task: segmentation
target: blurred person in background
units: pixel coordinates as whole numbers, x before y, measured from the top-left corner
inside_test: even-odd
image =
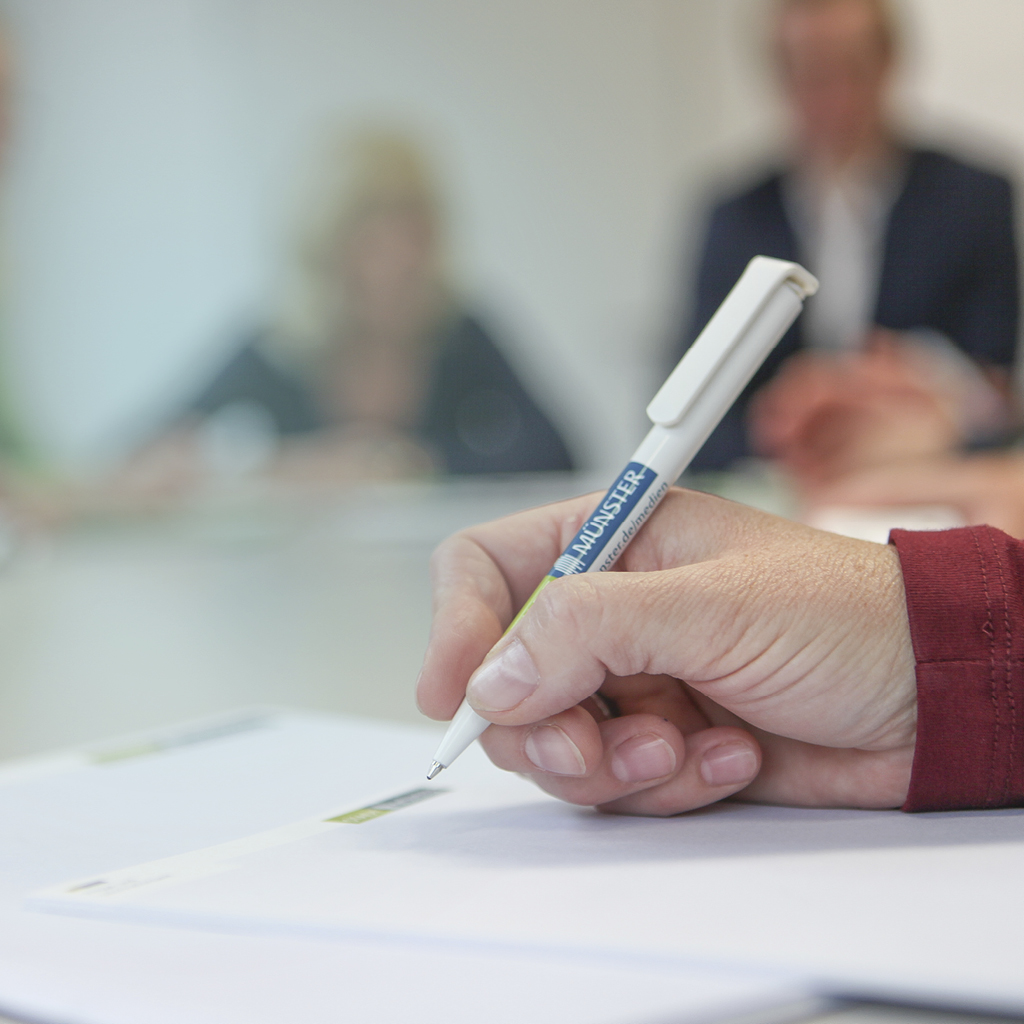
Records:
[[[689,346],[754,254],[800,261],[819,277],[822,286],[694,462],[694,468],[724,468],[740,457],[753,453],[778,459],[808,490],[862,468],[946,452],[1004,435],[1015,419],[1008,374],[1015,352],[1018,318],[1017,258],[1009,181],[934,150],[914,148],[893,125],[887,102],[900,43],[893,13],[883,0],[778,0],[773,9],[771,42],[774,64],[793,127],[792,153],[786,166],[717,206],[711,215],[698,272],[693,318],[683,348]]]
[[[529,472],[572,469],[572,460],[558,431],[543,413],[480,321],[469,311],[451,283],[444,259],[443,218],[433,175],[417,145],[401,134],[370,131],[350,140],[334,163],[324,199],[303,245],[292,293],[281,321],[246,338],[157,441],[134,457],[121,477],[128,490],[172,493],[220,469],[255,466],[277,477],[299,482],[335,482],[361,478],[388,478],[436,472],[459,474]]]

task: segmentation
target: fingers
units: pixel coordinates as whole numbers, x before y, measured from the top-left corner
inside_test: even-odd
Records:
[[[431,718],[451,718],[465,692],[469,677],[500,638],[505,628],[597,503],[599,495],[590,495],[522,513],[462,532],[439,546],[432,561],[435,612],[430,641],[416,690],[420,709]],[[696,492],[672,489],[623,557],[619,567],[638,573],[709,560],[731,550],[757,546],[763,536],[787,528],[778,519],[731,502]],[[583,697],[585,693],[563,705],[569,707]],[[600,575],[621,578],[620,572]],[[549,708],[550,714],[562,708]]]
[[[684,737],[675,725],[655,715],[637,714],[597,724],[583,709],[574,708],[532,726],[490,728],[481,739],[489,757],[500,767],[530,776],[543,790],[570,803],[599,807],[610,812],[666,816],[690,810],[738,793],[755,777],[761,763],[757,743],[749,733],[735,728],[707,728]]]
[[[481,739],[487,753],[499,767],[530,776],[543,790],[565,801],[616,813],[663,816],[685,812],[729,797],[774,804],[815,807],[895,808],[905,803],[915,748],[913,742],[879,751],[825,747],[733,725],[708,725],[698,711],[686,720],[697,727],[690,733],[657,714],[639,713],[599,724],[581,708],[574,708],[532,726],[491,727]],[[736,717],[716,709],[713,720],[734,722]]]
[[[713,727],[687,736],[685,740],[685,756],[674,775],[620,796],[597,802],[605,812],[654,816],[667,816],[702,807],[742,792],[755,778],[760,768],[761,758],[757,743],[751,735],[743,730],[726,727]]]
[[[761,749],[761,766],[756,778],[742,790],[739,799],[792,806],[880,809],[900,807],[905,801],[909,785],[916,734],[912,728],[901,743],[879,749],[824,746],[777,735],[751,726],[696,691],[688,690],[688,696],[709,724],[737,726],[749,731]]]
[[[604,753],[602,734],[598,723],[583,708],[575,707],[535,724],[517,727],[491,727],[483,735],[480,742],[491,759],[499,768],[529,775],[549,775],[568,780],[579,780],[592,775],[600,768]]]
[[[587,495],[573,500],[528,511],[463,531],[439,545],[431,561],[434,609],[430,640],[416,688],[417,703],[424,714],[437,719],[451,719],[464,695],[468,679],[548,570],[596,503],[597,495]]]
[[[449,587],[463,587],[467,568],[479,570],[481,557],[491,564],[502,581],[515,610],[521,607],[598,503],[600,494],[592,493],[568,500],[532,509],[464,530],[439,546],[432,560],[432,572],[437,600],[442,598]]]
[[[710,494],[673,487],[619,560],[616,568],[635,573],[676,568],[721,558],[725,555],[759,547],[765,538],[777,536],[780,528],[787,529],[785,521],[746,506]]]
[[[516,611],[521,607],[597,505],[602,495],[594,493],[528,511],[468,529],[441,544],[431,562],[437,602],[443,600],[450,587],[464,588],[467,570],[480,570],[479,554],[488,559],[502,579]],[[759,536],[778,529],[781,519],[714,495],[673,487],[623,554],[617,567],[628,572],[671,568],[717,558],[740,547],[755,543]]]
[[[434,611],[429,642],[416,688],[417,704],[422,712],[432,718],[451,719],[464,695],[467,680],[499,638],[512,615],[512,600],[507,582],[499,568],[480,546],[463,535],[455,535],[438,548],[431,562],[434,596]]]
[[[449,720],[454,716],[465,694],[467,680],[501,636],[507,619],[500,609],[501,601],[495,601],[493,605],[470,592],[454,595],[435,612],[430,639],[416,687],[417,704],[422,713],[434,719]]]
[[[607,679],[601,689],[628,713],[623,717],[599,722],[579,705],[532,725],[488,728],[481,741],[490,758],[500,767],[528,775],[546,792],[572,803],[595,806],[616,813],[671,815],[702,806],[739,792],[756,776],[761,761],[757,743],[747,731],[730,724],[709,728],[709,720],[695,704],[692,691],[670,677],[637,676]]]
[[[471,706],[486,719],[504,725],[523,725],[539,722],[579,703],[602,686],[608,675],[623,677],[644,673],[685,678],[708,678],[723,652],[741,661],[756,642],[751,633],[747,638],[743,616],[736,615],[731,602],[712,599],[701,582],[706,573],[684,568],[657,573],[595,573],[555,580],[541,592],[532,608],[509,636],[503,639],[471,678],[465,695]]]
[[[825,747],[753,730],[763,752],[763,761],[758,777],[741,793],[744,800],[793,806],[877,809],[898,808],[905,802],[909,787],[914,749],[913,742],[888,750],[871,750]]]

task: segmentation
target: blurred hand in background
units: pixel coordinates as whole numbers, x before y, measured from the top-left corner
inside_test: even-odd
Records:
[[[849,474],[872,467],[930,457],[954,451],[973,437],[996,434],[1010,424],[1010,403],[1004,378],[984,374],[959,353],[910,333],[902,333],[876,328],[868,336],[862,350],[834,353],[807,351],[792,356],[772,381],[752,399],[749,410],[749,430],[755,452],[778,460],[805,490],[812,490]]]

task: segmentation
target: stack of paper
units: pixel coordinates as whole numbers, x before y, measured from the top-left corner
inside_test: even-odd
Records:
[[[700,962],[802,975],[815,987],[1024,1010],[1024,979],[1020,923],[1024,918],[1024,811],[907,816],[896,812],[819,811],[727,804],[668,820],[615,817],[562,805],[516,777],[476,768],[434,786],[413,781],[355,801],[344,801],[304,820],[234,842],[134,867],[88,875],[34,895],[29,904],[38,910],[209,930],[355,941],[424,943],[432,948],[514,951],[519,955],[586,957],[588,961],[684,969]]]
[[[563,945],[555,956],[512,945],[434,940],[408,929],[345,934],[332,926],[329,942],[293,934],[288,921],[258,895],[248,912],[263,923],[217,922],[204,913],[199,927],[161,927],[129,920],[95,921],[24,910],[26,893],[71,877],[98,878],[137,863],[169,858],[267,833],[274,835],[296,819],[319,821],[320,808],[362,812],[323,830],[366,835],[444,798],[398,808],[366,794],[392,795],[415,787],[439,737],[436,730],[329,717],[258,712],[140,736],[61,756],[26,762],[0,771],[0,1013],[55,1024],[260,1024],[377,1021],[597,1024],[669,1020],[704,1022],[751,1008],[789,1005],[803,998],[803,989],[784,973],[733,970],[709,964],[586,955]],[[451,771],[451,787],[487,786],[503,777],[473,750]],[[340,870],[328,881],[331,905],[371,898],[375,880]],[[152,922],[169,922],[162,912],[146,913]],[[379,893],[378,904],[395,906],[388,893]],[[276,849],[299,852],[295,842]],[[229,871],[207,879],[235,877]]]

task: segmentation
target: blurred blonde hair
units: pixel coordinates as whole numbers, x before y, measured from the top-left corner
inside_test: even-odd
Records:
[[[270,344],[282,355],[303,361],[314,360],[339,342],[347,324],[343,291],[338,278],[339,259],[362,223],[376,215],[406,210],[426,220],[434,237],[429,273],[437,293],[439,310],[451,302],[448,267],[445,251],[443,206],[437,180],[422,145],[405,131],[370,126],[354,132],[332,132],[302,198],[302,213],[280,308],[271,331]]]

